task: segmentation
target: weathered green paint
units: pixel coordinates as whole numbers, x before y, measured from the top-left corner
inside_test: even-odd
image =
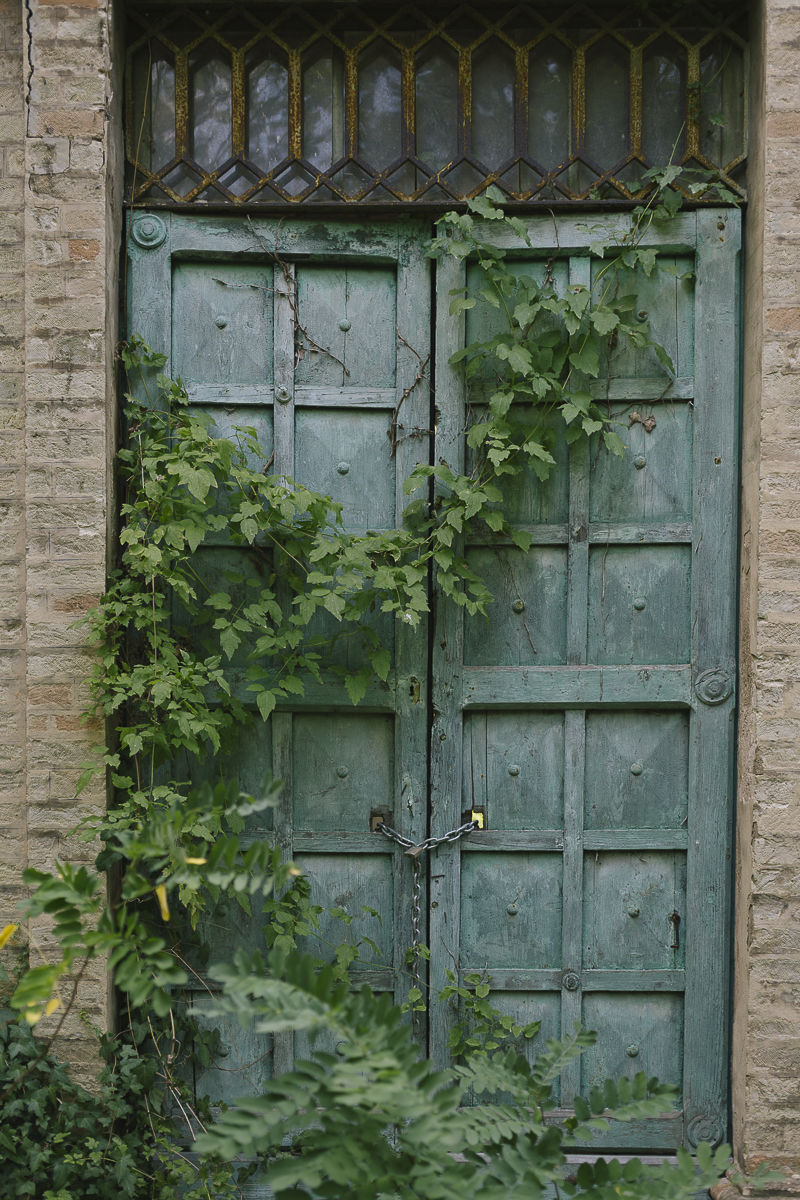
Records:
[[[429,458],[426,435],[392,442],[389,432],[396,405],[407,431],[430,427],[427,383],[415,383],[420,360],[428,356],[431,336],[430,265],[423,253],[428,224],[406,218],[356,225],[303,220],[274,223],[258,220],[165,216],[166,238],[160,246],[144,252],[131,238],[129,327],[170,358],[165,370],[184,378],[193,404],[212,416],[221,434],[232,435],[235,424],[256,426],[271,472],[291,477],[342,502],[345,525],[352,530],[396,526],[408,501],[401,485],[416,463]],[[425,836],[427,817],[427,635],[378,616],[376,627],[393,654],[389,682],[375,685],[357,710],[337,682],[309,686],[307,696],[243,733],[231,759],[206,768],[203,775],[238,774],[243,785],[255,791],[265,768],[286,780],[279,808],[259,818],[246,833],[270,833],[300,864],[311,882],[313,902],[346,909],[358,921],[350,929],[328,918],[310,949],[325,959],[332,951],[328,945],[364,933],[379,947],[380,955],[366,949],[357,976],[403,1000],[409,985],[403,959],[410,940],[410,865],[391,841],[369,830],[371,809],[386,807],[394,827],[417,840]],[[233,1040],[224,1071],[200,1073],[196,1086],[226,1100],[254,1089],[269,1071],[287,1069],[306,1043],[287,1035],[259,1039],[246,1030]],[[225,900],[207,917],[202,932],[222,950],[263,948],[259,903],[252,917]],[[266,552],[237,550],[219,537],[196,553],[198,575],[211,586],[227,568],[254,575],[273,565]],[[209,978],[197,963],[197,988],[186,997],[198,1012],[211,1004]],[[232,684],[248,703],[245,648],[227,668]],[[338,662],[357,667],[363,659],[357,638],[349,638],[335,650]],[[379,910],[383,921],[362,914],[362,904]],[[311,632],[337,629],[322,618]],[[297,291],[298,339],[290,283]],[[187,619],[176,606],[175,622]]]
[[[511,488],[507,509],[513,522],[533,535],[531,553],[501,547],[485,532],[461,546],[494,595],[488,622],[435,599],[432,735],[426,706],[428,633],[384,620],[379,632],[394,654],[388,682],[375,681],[355,711],[338,683],[308,684],[305,696],[247,734],[224,772],[237,771],[250,788],[266,766],[287,781],[279,809],[260,820],[308,872],[316,901],[359,913],[363,903],[383,913],[362,927],[383,951],[360,965],[357,978],[404,997],[408,976],[393,980],[410,940],[410,863],[368,826],[371,808],[389,807],[395,827],[414,839],[451,830],[472,805],[486,810],[488,830],[429,854],[431,984],[442,987],[446,968],[490,971],[493,1003],[519,1020],[541,1019],[542,1034],[520,1048],[532,1057],[548,1037],[571,1032],[575,1019],[599,1031],[597,1048],[563,1073],[557,1092],[561,1104],[606,1076],[644,1071],[683,1084],[681,1112],[615,1129],[595,1140],[596,1147],[666,1150],[688,1139],[694,1117],[712,1116],[726,1129],[729,884],[734,696],[704,704],[702,673],[719,669],[735,680],[734,626],[737,421],[736,338],[739,215],[728,211],[686,215],[646,236],[683,276],[637,280],[640,311],[673,357],[677,377],[671,384],[647,351],[619,352],[610,379],[591,384],[616,420],[641,416],[625,433],[626,459],[611,458],[597,444],[568,447],[559,431],[554,473],[543,485],[528,471]],[[352,530],[393,526],[403,515],[402,480],[429,452],[425,438],[405,438],[390,458],[387,431],[395,405],[416,376],[418,362],[397,333],[425,358],[430,345],[429,264],[422,255],[426,227],[406,218],[359,224],[305,220],[254,221],[261,243],[245,219],[164,215],[168,237],[153,251],[131,245],[130,326],[163,351],[223,433],[240,423],[255,424],[275,470],[336,497]],[[465,405],[480,400],[481,379],[466,389],[448,357],[469,339],[490,334],[494,314],[447,318],[449,290],[462,286],[470,265],[437,262],[436,459],[463,470]],[[589,282],[597,270],[580,220],[559,218],[558,286]],[[532,252],[505,245],[519,271],[540,276],[555,247],[550,217],[530,221]],[[257,1071],[285,1070],[306,1042],[285,1035],[251,1046],[246,1031],[236,1052],[266,1054]],[[260,941],[259,920],[238,912],[212,914],[208,923],[249,948]],[[451,1009],[433,1002],[429,1016],[429,1049],[444,1066]],[[238,552],[218,544],[198,552],[198,571],[211,582]],[[423,384],[403,401],[404,426],[429,428],[428,396]],[[296,281],[299,318],[311,339],[298,362],[287,280]],[[243,655],[228,669],[232,688],[247,700]],[[360,665],[359,646],[350,640],[336,651],[339,663]]]
[[[498,546],[489,533],[466,544],[465,552],[486,577],[495,597],[489,626],[437,598],[433,645],[432,819],[438,832],[475,804],[485,807],[489,829],[440,852],[431,876],[431,980],[437,988],[451,965],[488,970],[496,1002],[512,994],[518,1010],[567,1035],[576,1019],[598,1031],[597,1047],[561,1076],[560,1103],[606,1077],[642,1071],[683,1085],[681,1113],[608,1133],[601,1145],[662,1151],[691,1140],[694,1117],[711,1116],[726,1132],[728,924],[732,802],[733,693],[720,704],[704,704],[703,672],[721,668],[734,682],[737,405],[736,310],[739,238],[738,213],[683,215],[667,234],[654,227],[647,235],[684,279],[662,274],[637,284],[641,317],[673,357],[677,379],[671,386],[649,351],[625,350],[612,357],[611,377],[592,386],[617,421],[640,415],[624,436],[629,448],[623,461],[609,456],[597,445],[558,446],[555,475],[544,486],[529,475],[514,482],[509,510],[534,541],[529,555]],[[445,318],[437,331],[438,458],[460,469],[466,404],[479,398],[446,361],[464,342],[463,327]],[[558,222],[564,259],[558,283],[588,283],[598,272],[577,222]],[[541,258],[553,252],[551,221],[531,221],[532,253],[505,246],[517,273],[541,271]],[[438,312],[446,312],[447,291],[462,285],[472,268],[448,265],[438,278]],[[442,1007],[432,1017],[432,1052],[444,1065],[450,1013]],[[468,318],[469,337],[489,335],[495,315],[474,308]]]

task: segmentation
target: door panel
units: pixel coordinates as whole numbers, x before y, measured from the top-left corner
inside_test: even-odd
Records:
[[[299,266],[297,272],[297,299],[301,323],[317,344],[309,346],[298,363],[295,378],[296,387],[344,387],[393,388],[396,381],[396,327],[397,317],[396,268],[375,266],[351,266],[335,268],[324,266]]]
[[[187,382],[201,384],[234,385],[238,392],[250,385],[264,386],[272,381],[273,335],[273,270],[271,265],[226,264],[223,271],[217,263],[176,263],[172,281],[172,306],[175,325],[173,370]]]
[[[530,524],[542,524],[551,525],[568,521],[569,503],[568,447],[566,441],[563,422],[560,417],[550,416],[543,419],[542,425],[555,434],[555,444],[551,452],[557,466],[546,481],[540,481],[531,468],[526,466],[519,477],[506,477],[507,491],[502,510],[511,523],[526,526]],[[512,420],[523,420],[529,411],[528,406],[512,405],[510,411]],[[467,461],[471,467],[473,460],[473,451],[467,449]]]
[[[618,295],[637,294],[637,318],[648,325],[652,338],[664,347],[671,357],[677,378],[691,378],[694,373],[695,351],[695,316],[694,299],[696,263],[692,246],[692,253],[672,256],[667,250],[658,256],[663,269],[648,277],[637,271],[635,277],[621,271],[619,277]],[[613,372],[620,378],[654,379],[654,357],[651,349],[629,345],[616,351]],[[595,259],[591,265],[591,277],[593,284],[604,265],[603,261]]]
[[[557,968],[560,960],[562,889],[562,864],[560,854],[508,852],[484,853],[479,851],[466,855],[462,866],[461,889],[461,946],[462,970],[481,970],[487,962],[496,968]]]
[[[608,377],[590,385],[615,419],[624,422],[625,459],[612,458],[599,444],[559,446],[555,471],[544,486],[527,474],[513,480],[510,511],[515,525],[533,536],[530,554],[511,549],[496,534],[471,535],[462,549],[493,590],[490,624],[435,596],[431,794],[431,831],[440,835],[473,805],[485,809],[485,827],[456,844],[439,847],[431,874],[431,982],[441,987],[451,963],[489,973],[493,997],[513,993],[515,1006],[548,1024],[558,1011],[562,1035],[571,1034],[575,1020],[599,1032],[597,1047],[561,1074],[560,1103],[609,1076],[644,1072],[682,1085],[680,1111],[604,1134],[595,1145],[658,1150],[694,1143],[700,1117],[722,1137],[726,1131],[729,866],[731,848],[737,445],[737,309],[739,215],[728,211],[683,216],[670,227],[669,244],[655,228],[649,236],[681,278],[661,273],[620,286],[638,292],[637,311],[675,361],[672,382],[647,349],[616,348]],[[440,319],[437,329],[437,461],[464,470],[466,405],[480,400],[480,382],[466,388],[448,358],[492,323],[475,308],[462,320]],[[563,258],[557,285],[589,283],[603,265],[593,260],[579,221],[558,221]],[[551,221],[530,221],[531,252],[502,242],[515,272],[537,274],[553,252]],[[472,265],[438,263],[438,313],[447,312],[446,296],[473,276]],[[452,1012],[439,1005],[431,1014],[431,1052],[443,1066]]]
[[[584,829],[680,829],[687,818],[689,751],[689,715],[687,711],[656,711],[611,712],[588,711],[586,721],[586,760]]]
[[[334,948],[342,942],[354,943],[361,934],[367,937],[379,948],[377,953],[367,942],[362,945],[360,959],[350,968],[355,984],[367,971],[374,986],[392,989],[385,979],[390,973],[386,966],[393,962],[393,898],[394,884],[391,857],[383,854],[353,856],[344,861],[342,854],[300,854],[296,860],[311,882],[311,902],[327,909],[340,908],[359,917],[356,934],[327,912],[321,915],[320,944],[311,947],[316,956],[326,961],[332,961],[335,955]],[[362,904],[381,913],[381,920],[373,916],[360,914]]]
[[[630,424],[632,405],[611,405],[612,418],[629,426],[624,432],[627,454],[624,460],[601,452],[597,438],[593,439],[591,450],[590,499],[590,520],[600,522],[668,523],[690,520],[692,507],[692,441],[691,434],[692,406],[686,401],[636,405],[641,420]],[[636,470],[629,470],[632,461]],[[653,423],[649,429],[644,426]]]
[[[524,712],[489,711],[471,711],[465,714],[463,786],[462,808],[465,812],[475,807],[485,808],[489,829],[557,829],[563,825],[564,736],[564,712],[525,711]]]
[[[483,580],[494,598],[487,609],[487,617],[479,615],[467,618],[465,634],[465,663],[470,665],[519,666],[530,664],[562,664],[566,662],[567,620],[566,602],[568,570],[567,553],[560,547],[538,546],[525,553],[513,547],[503,547],[498,553],[493,547],[469,547],[466,556],[470,566]]]
[[[626,996],[608,992],[596,992],[586,995],[583,1007],[584,1019],[598,1034],[598,1042],[581,1058],[581,1087],[584,1092],[595,1086],[601,1086],[606,1078],[632,1077],[639,1071],[681,1084],[683,1072],[683,1005],[678,994],[641,993]]]
[[[691,547],[682,545],[616,546],[591,546],[589,553],[588,661],[597,664],[685,663],[689,660]]]
[[[679,947],[675,949],[674,926],[670,920],[673,913],[686,914],[685,852],[655,852],[638,850],[629,852],[598,851],[584,855],[583,904],[583,965],[590,970],[608,969],[671,970],[684,967],[685,915],[680,932],[684,936]]]
[[[384,529],[393,527],[395,522],[395,482],[386,469],[389,446],[387,435],[388,420],[385,412],[342,408],[315,408],[300,410],[297,414],[295,432],[295,476],[312,489],[328,495],[344,506],[343,519],[347,530],[363,532],[368,528]]]
[[[393,775],[393,720],[387,715],[352,713],[335,715],[321,714],[295,715],[293,732],[296,745],[294,753],[294,799],[293,822],[297,828],[312,831],[362,832],[368,828],[371,807],[392,807]]]

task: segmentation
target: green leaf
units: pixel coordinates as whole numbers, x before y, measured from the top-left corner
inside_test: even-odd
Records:
[[[603,433],[603,439],[605,444],[609,451],[620,458],[624,458],[625,452],[625,446],[618,434],[612,431],[605,430]]]
[[[271,691],[264,690],[259,692],[256,697],[257,706],[262,718],[265,722],[274,710],[276,705],[276,695]]]
[[[570,362],[575,369],[594,377],[598,376],[599,368],[597,349],[593,341],[588,341],[582,349],[571,352],[569,356]]]
[[[532,364],[530,352],[524,347],[517,344],[510,346],[501,345],[497,349],[496,353],[499,358],[507,361],[512,370],[525,376],[530,369]]]
[[[477,302],[475,298],[471,297],[460,297],[452,300],[449,309],[450,316],[455,316],[466,310],[473,308]]]
[[[234,653],[238,647],[241,639],[235,630],[229,625],[222,630],[220,637],[220,643],[223,651],[229,660],[232,658]]]
[[[370,656],[373,669],[380,679],[386,680],[387,678],[391,663],[391,656],[389,650],[385,648],[381,648],[372,652]]]
[[[467,434],[467,441],[469,446],[474,449],[479,447],[483,442],[488,434],[493,428],[492,422],[478,422],[470,427]]]
[[[339,620],[344,616],[345,607],[345,602],[343,597],[333,592],[328,592],[324,600],[324,608]]]
[[[288,674],[281,675],[281,685],[286,692],[301,696],[305,696],[305,688],[303,682],[295,676]]]
[[[618,314],[607,308],[601,307],[597,307],[590,312],[590,319],[595,328],[600,335],[604,336],[610,333],[618,326],[620,318]]]
[[[666,368],[673,376],[675,372],[673,362],[664,347],[656,343],[651,343],[660,364]]]
[[[362,672],[358,674],[348,674],[344,680],[347,693],[353,705],[357,705],[366,693],[369,680]]]

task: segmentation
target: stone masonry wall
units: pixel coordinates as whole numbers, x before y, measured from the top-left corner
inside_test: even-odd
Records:
[[[744,408],[739,829],[734,1046],[734,1128],[737,1153],[747,1170],[764,1159],[800,1172],[800,3],[796,0],[767,0],[755,14],[753,99],[754,113],[749,185],[753,199],[748,212],[746,274]],[[800,1176],[787,1185],[793,1196],[800,1196]]]
[[[22,518],[24,490],[24,247],[22,207],[24,164],[23,41],[19,0],[0,0],[0,208],[0,497],[0,710],[0,819],[4,836],[0,842],[0,882],[3,908],[0,920],[10,919],[19,890],[19,865],[26,852],[25,774],[24,612],[24,527]]]
[[[2,592],[0,671],[0,818],[3,828],[0,855],[0,924],[14,918],[25,864],[47,869],[57,857],[91,862],[96,849],[69,836],[80,816],[100,810],[105,800],[101,785],[74,798],[79,768],[102,731],[80,725],[90,661],[85,630],[72,627],[103,589],[109,538],[110,461],[115,423],[113,356],[116,341],[119,234],[118,153],[109,47],[112,30],[111,0],[74,0],[69,5],[43,0],[0,0],[3,37],[0,141],[3,145],[0,226],[2,313],[0,320],[0,435],[2,450],[0,509],[0,588]],[[106,972],[99,966],[81,981],[76,1009],[62,1027],[60,1051],[82,1072],[91,1071],[94,1039],[77,1013],[81,1010],[99,1026],[108,1023]],[[28,955],[33,965],[52,954],[45,925],[29,930]]]

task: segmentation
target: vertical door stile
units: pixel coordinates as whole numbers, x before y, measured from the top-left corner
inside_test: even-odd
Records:
[[[288,254],[301,256],[293,266],[275,268],[274,411],[275,472],[341,501],[346,532],[400,527],[408,498],[402,483],[418,461],[428,462],[428,359],[430,344],[430,265],[422,253],[428,223],[404,218],[376,230],[335,225],[335,237],[312,224],[298,223],[287,232]],[[326,909],[345,908],[352,917],[376,925],[368,930],[381,945],[379,961],[358,962],[350,971],[354,987],[365,981],[405,1002],[412,979],[404,957],[411,940],[412,869],[397,846],[371,827],[375,812],[390,811],[389,824],[417,842],[425,837],[427,818],[427,622],[416,630],[401,617],[377,615],[376,633],[392,652],[387,680],[374,679],[355,709],[339,677],[326,678],[324,686],[307,681],[305,697],[291,697],[291,711],[274,714],[275,766],[290,783],[277,816],[279,840],[308,876],[312,902]],[[321,913],[323,947],[309,940],[309,950],[325,957],[332,946],[350,936],[325,912]],[[366,653],[356,636],[334,647],[336,668],[360,666]],[[276,1041],[276,1061],[289,1067],[293,1052],[303,1053],[303,1037]],[[337,629],[332,616],[320,613],[321,628]],[[286,611],[291,601],[287,586],[278,592]],[[364,915],[366,905],[379,911],[383,920]],[[305,330],[298,351],[297,322]]]
[[[462,800],[462,671],[464,640],[464,609],[445,600],[434,579],[434,596],[430,819],[432,836],[440,836],[459,825]],[[458,971],[460,932],[460,842],[444,845],[430,855],[430,928],[431,974],[430,1012],[431,1054],[438,1070],[449,1065],[448,1039],[455,1015],[449,1005],[438,1003],[438,993],[447,983],[445,969]],[[465,263],[442,257],[437,263],[436,313],[436,423],[435,462],[446,463],[455,474],[463,473],[465,452],[463,382],[462,369],[449,364],[450,356],[464,345],[465,317],[449,317],[450,290],[466,286]],[[454,537],[453,553],[463,554],[462,538]]]
[[[295,406],[294,399],[295,341],[295,307],[297,303],[296,277],[294,264],[281,265],[276,263],[273,269],[274,308],[273,359],[273,473],[284,478],[295,478]],[[292,598],[290,588],[281,578],[285,555],[276,547],[274,551],[277,581],[276,596],[285,614],[291,613]],[[291,772],[291,757],[285,766]],[[291,854],[291,845],[287,843],[287,850]]]
[[[295,306],[297,302],[296,282],[294,264],[283,266],[276,264],[274,268],[275,312],[274,353],[274,432],[275,474],[293,478],[295,474],[295,454],[294,449],[295,431],[294,380],[295,358]]]
[[[395,483],[396,524],[401,527],[405,508],[420,494],[406,495],[402,486],[416,465],[429,461],[429,435],[412,436],[413,431],[428,430],[431,327],[429,304],[420,304],[420,297],[430,295],[430,260],[422,257],[421,244],[428,227],[420,221],[400,221],[398,250],[396,406],[389,430],[396,470]],[[395,797],[394,828],[418,844],[427,834],[428,784],[427,650],[429,631],[428,615],[423,613],[416,629],[400,615],[395,618],[395,696],[396,710]],[[397,1003],[405,1002],[412,979],[405,961],[405,950],[412,942],[411,912],[413,877],[411,861],[396,848],[394,855],[395,936],[393,948]],[[423,915],[427,910],[428,892],[424,879],[426,862],[419,863],[423,888],[421,907]],[[425,963],[420,960],[420,975],[425,977]],[[422,923],[421,938],[427,940],[427,931]]]
[[[586,717],[584,709],[567,709],[564,714],[564,842],[562,870],[562,956],[561,1027],[562,1037],[571,1037],[577,1022],[582,1022],[582,991],[581,980],[583,929],[583,839]],[[570,446],[567,625],[567,663],[571,666],[584,666],[587,660],[589,546],[589,448],[584,438]],[[580,1058],[566,1066],[561,1078],[561,1107],[568,1106],[580,1091]],[[591,288],[591,258],[570,257],[569,284]]]
[[[292,790],[293,726],[293,713],[276,711],[271,715],[273,751],[273,772],[275,779],[283,779],[283,786],[278,805],[274,811],[274,842],[281,847],[284,859],[291,859],[293,855],[292,822],[293,803]],[[292,1070],[294,1055],[294,1035],[290,1032],[278,1032],[273,1035],[273,1071],[275,1075]]]
[[[273,269],[274,305],[273,368],[273,439],[274,457],[273,470],[276,475],[293,478],[295,473],[294,434],[295,419],[294,404],[295,328],[296,282],[294,264],[281,265],[276,263]],[[285,781],[279,803],[274,815],[276,843],[281,846],[284,858],[293,858],[293,713],[276,711],[272,714],[273,770],[275,777]],[[275,1074],[292,1070],[294,1057],[294,1036],[290,1031],[274,1034],[273,1050]],[[289,587],[280,581],[280,553],[276,548],[277,595],[284,612],[290,612],[291,596]]]
[[[136,372],[131,375],[129,381],[132,393],[142,402],[155,401],[158,391],[157,378],[159,374],[170,375],[172,352],[171,338],[172,314],[171,247],[171,213],[165,212],[159,216],[129,212],[128,217],[128,251],[129,259],[126,283],[128,318],[127,334],[140,336],[152,349],[167,355],[167,362],[157,369],[143,367],[141,379]]]
[[[690,1142],[709,1135],[709,1119],[717,1124],[720,1138],[725,1136],[725,1121],[715,1116],[726,1111],[728,1046],[728,976],[729,972],[733,751],[732,723],[735,719],[735,632],[736,578],[735,533],[737,518],[738,442],[737,368],[738,288],[739,211],[698,212],[696,272],[693,533],[691,614],[694,705],[691,719],[686,920],[686,979],[684,1065],[684,1101],[687,1135]]]

